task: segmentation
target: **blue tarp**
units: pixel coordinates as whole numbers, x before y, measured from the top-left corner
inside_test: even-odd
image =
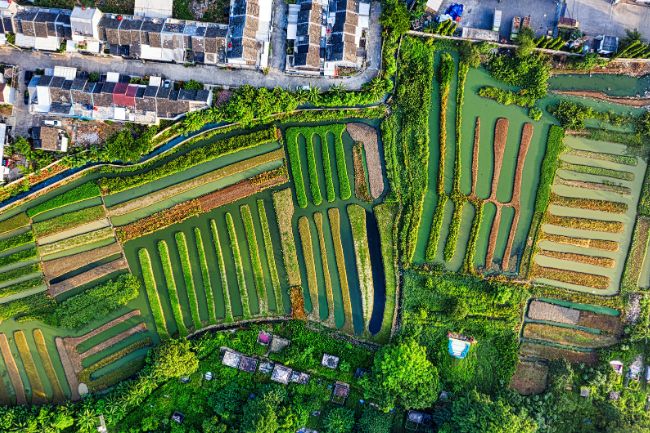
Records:
[[[456,21],[458,19],[457,18],[461,17],[463,13],[464,7],[462,4],[458,4],[454,3],[448,7],[445,13],[446,14],[451,16],[452,20]]]

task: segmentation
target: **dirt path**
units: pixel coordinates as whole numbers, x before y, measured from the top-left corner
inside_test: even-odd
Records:
[[[491,186],[490,201],[496,201],[497,190],[501,171],[503,163],[504,154],[507,140],[507,136],[509,124],[509,120],[506,118],[498,118],[496,124],[494,134],[494,167]]]
[[[486,269],[491,269],[495,250],[496,247],[496,243],[500,226],[502,209],[502,204],[495,202],[494,203],[496,206],[496,211],[494,219],[492,223],[488,246],[488,250],[486,255],[485,266]]]
[[[10,380],[14,389],[14,393],[16,397],[16,404],[21,405],[25,405],[27,404],[25,392],[23,383],[19,373],[17,365],[15,361],[7,338],[4,333],[0,333],[0,350],[6,365]]]
[[[50,285],[48,292],[50,295],[54,297],[87,283],[103,277],[119,270],[128,268],[128,264],[125,257],[120,258],[105,264],[93,268],[58,283]]]
[[[56,277],[79,268],[84,265],[123,252],[120,244],[116,242],[112,244],[92,250],[44,262],[42,265],[44,274],[46,279],[50,280]]]
[[[87,233],[107,227],[111,225],[107,217],[99,220],[88,223],[51,235],[39,238],[37,241],[37,246],[54,243],[74,236]]]
[[[75,347],[84,342],[103,332],[128,320],[133,317],[137,316],[141,314],[140,310],[136,309],[125,314],[81,336],[77,337],[66,337],[65,340],[71,342]]]
[[[590,98],[617,104],[633,107],[642,108],[640,107],[650,106],[650,97],[621,97],[611,96],[599,91],[568,91],[570,90],[562,91],[558,91],[552,92],[557,94]]]
[[[147,330],[146,323],[140,323],[108,339],[84,352],[79,354],[79,355],[82,360],[116,344],[137,333],[144,332]]]
[[[55,342],[67,381],[70,387],[71,396],[71,400],[75,401],[80,399],[80,395],[78,390],[79,384],[76,372],[75,371],[72,360],[69,353],[63,338],[59,337],[55,337]]]

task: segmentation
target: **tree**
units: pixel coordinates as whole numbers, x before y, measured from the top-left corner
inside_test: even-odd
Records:
[[[278,430],[280,426],[277,414],[281,403],[286,399],[286,390],[279,388],[273,388],[268,390],[261,395],[249,400],[245,405],[243,411],[243,421],[241,431],[243,433],[274,433]]]
[[[183,89],[188,90],[201,90],[205,87],[204,86],[203,84],[195,80],[191,79],[183,84]]]
[[[373,408],[372,406],[366,405],[362,415],[358,423],[360,433],[390,433],[392,428],[393,416],[391,413],[385,413]]]
[[[168,340],[154,351],[151,360],[152,372],[154,377],[160,381],[187,376],[195,372],[198,368],[199,361],[195,353],[191,349],[189,340]]]
[[[429,407],[436,401],[439,390],[438,370],[427,358],[426,349],[413,340],[395,345],[386,346],[379,351],[375,357],[371,378],[365,380],[363,384],[366,398],[376,401],[385,412],[399,404],[407,409],[416,409]]]
[[[354,412],[350,409],[339,407],[331,410],[326,416],[323,423],[325,433],[347,433],[351,432],[355,422],[354,417]]]
[[[442,433],[535,433],[538,428],[534,421],[523,411],[518,413],[505,401],[501,399],[493,401],[488,396],[473,390],[453,402],[451,410],[451,417],[447,423],[443,425],[440,431]]]
[[[379,22],[386,28],[390,29],[398,35],[404,35],[410,28],[410,16],[406,7],[406,3],[398,0],[388,0],[383,3],[383,11]]]
[[[535,36],[533,30],[528,27],[521,28],[516,41],[518,45],[517,54],[518,57],[523,58],[530,56],[533,52],[536,46],[535,41]]]

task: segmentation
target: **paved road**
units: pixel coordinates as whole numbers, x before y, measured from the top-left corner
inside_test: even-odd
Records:
[[[271,39],[271,52],[269,66],[277,71],[282,71],[285,69],[286,59],[286,46],[287,20],[288,6],[285,0],[273,0],[273,25]]]
[[[64,54],[33,51],[21,51],[7,46],[0,48],[0,63],[17,65],[24,70],[33,70],[37,68],[51,68],[57,65],[72,66],[88,72],[118,72],[122,74],[138,76],[159,75],[172,80],[184,81],[191,78],[206,84],[228,87],[237,87],[248,84],[258,87],[280,87],[290,89],[306,86],[327,89],[334,85],[342,85],[349,90],[357,90],[377,75],[381,61],[381,30],[379,18],[381,12],[379,2],[374,2],[372,7],[369,33],[368,66],[362,73],[352,77],[342,78],[308,77],[285,74],[277,70],[276,64],[266,75],[258,71],[222,68],[214,66],[200,65],[188,67],[180,64],[145,62],[114,57],[105,57],[75,54]],[[275,36],[282,35],[283,30],[281,24],[275,32]],[[271,59],[273,63],[280,60]]]
[[[580,23],[580,29],[588,35],[593,36],[604,34],[613,35],[624,38],[626,29],[638,29],[646,40],[650,38],[650,6],[646,6],[623,1],[613,6],[609,0],[568,0],[567,5],[566,16],[577,19]]]

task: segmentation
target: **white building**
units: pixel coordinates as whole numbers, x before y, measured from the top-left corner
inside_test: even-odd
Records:
[[[98,25],[103,13],[99,9],[76,6],[71,13],[70,20],[72,39],[67,41],[67,51],[85,51],[93,53],[100,53],[101,42],[99,36]]]
[[[231,0],[227,45],[227,56],[229,64],[237,65],[256,66],[264,69],[268,64],[268,60],[270,44],[272,9],[272,0]]]
[[[173,11],[173,0],[135,0],[134,11],[134,15],[153,18],[167,18],[172,17]]]
[[[9,168],[5,165],[4,158],[4,149],[6,141],[6,123],[0,123],[0,181],[4,181],[5,177],[9,174]]]

